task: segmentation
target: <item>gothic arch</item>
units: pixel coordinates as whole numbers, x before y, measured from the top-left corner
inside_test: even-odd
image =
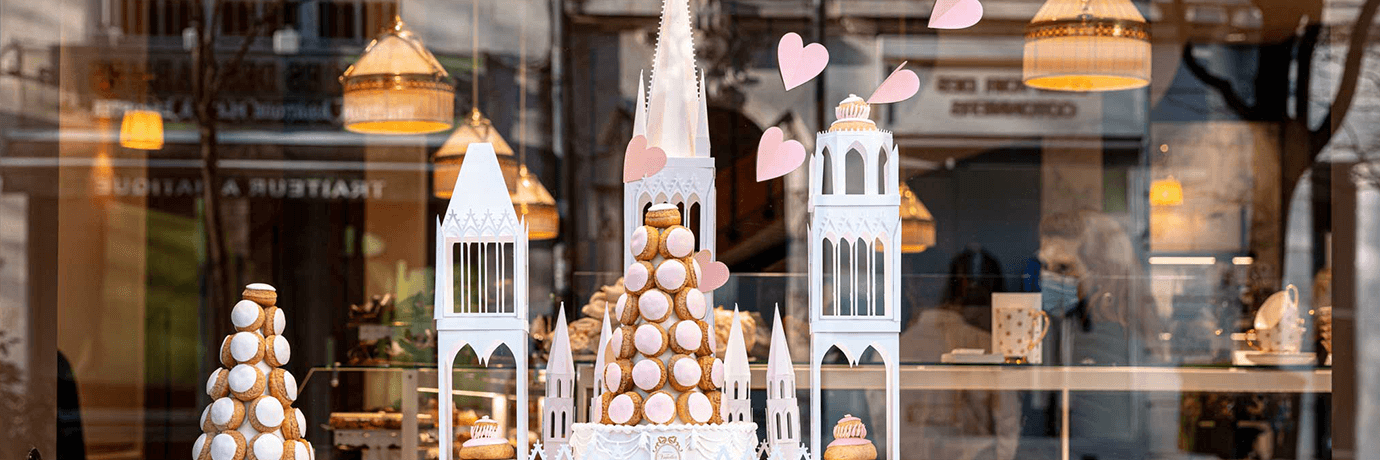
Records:
[[[835,193],[834,167],[829,146],[822,147],[822,154],[820,163],[821,167],[820,175],[821,179],[821,183],[820,194],[826,195]]]
[[[845,186],[845,194],[851,195],[858,194],[864,194],[866,189],[865,182],[867,168],[866,161],[861,151],[853,148],[850,148],[845,156],[844,166]]]

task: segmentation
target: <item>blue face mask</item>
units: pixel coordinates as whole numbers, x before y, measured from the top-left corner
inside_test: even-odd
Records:
[[[1073,311],[1077,306],[1079,301],[1077,289],[1078,283],[1076,278],[1058,274],[1047,270],[1042,270],[1040,277],[1041,296],[1043,309],[1049,314],[1057,316],[1063,316]]]

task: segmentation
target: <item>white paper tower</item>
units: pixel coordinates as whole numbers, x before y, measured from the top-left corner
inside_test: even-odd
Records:
[[[603,374],[600,370],[606,366],[606,359],[605,351],[611,336],[610,313],[611,307],[606,305],[605,312],[598,341],[596,360],[593,373],[594,378],[592,395],[589,402],[589,406],[586,416],[586,421],[590,423],[599,423],[602,404],[602,395],[604,391]]]
[[[795,372],[782,325],[779,305],[776,310],[768,358],[767,375],[767,408],[768,426],[767,435],[771,447],[780,451],[787,458],[794,458],[798,455],[800,428],[799,408],[796,393]]]
[[[809,271],[810,291],[812,452],[818,459],[822,452],[820,364],[831,347],[837,347],[854,366],[868,347],[875,349],[884,361],[886,372],[886,405],[887,460],[899,459],[899,375],[898,370],[899,344],[900,230],[897,152],[890,132],[881,130],[869,119],[870,106],[860,98],[851,95],[836,108],[837,119],[828,130],[817,135],[816,150],[811,159],[810,207],[811,211]]]
[[[574,422],[574,394],[575,371],[568,333],[568,328],[562,303],[555,326],[553,340],[548,360],[546,374],[546,395],[543,412],[542,429],[542,440],[545,458],[556,458],[556,453],[568,444],[571,429],[570,425]]]
[[[458,352],[468,344],[481,362],[485,366],[499,345],[506,345],[515,359],[517,410],[516,430],[518,458],[527,458],[527,430],[528,331],[527,308],[528,245],[526,224],[516,215],[491,143],[472,143],[455,181],[454,192],[443,220],[438,219],[437,227],[435,308],[434,315],[437,330],[440,403],[438,430],[440,460],[450,460],[452,452],[453,362]],[[456,267],[455,254],[457,245],[459,250],[458,273],[452,273]]]
[[[625,184],[624,207],[624,248],[629,248],[632,232],[641,225],[645,208],[652,204],[665,202],[681,206],[685,226],[694,232],[697,238],[696,250],[709,250],[718,256],[715,244],[716,231],[715,166],[710,150],[706,96],[702,82],[697,79],[689,5],[687,0],[664,0],[661,20],[652,71],[649,99],[646,94],[643,77],[639,76],[633,135],[646,135],[649,147],[660,147],[669,156],[665,168],[655,175]],[[624,267],[634,263],[633,254],[624,250]],[[712,292],[706,294],[706,304],[712,309],[714,305]],[[699,227],[690,226],[693,214],[699,215]],[[714,318],[712,314],[704,320],[712,327]]]
[[[721,416],[725,422],[752,422],[752,413],[750,393],[751,389],[751,374],[738,311],[736,304],[724,357],[724,385],[721,401]]]

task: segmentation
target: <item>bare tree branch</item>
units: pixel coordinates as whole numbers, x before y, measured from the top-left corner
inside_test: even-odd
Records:
[[[1193,75],[1205,84],[1217,90],[1227,104],[1240,118],[1248,120],[1253,119],[1254,108],[1246,104],[1234,88],[1231,82],[1223,78],[1214,75],[1199,62],[1192,54],[1194,47],[1192,43],[1185,43],[1182,54],[1184,65]]]
[[[1332,103],[1332,107],[1320,125],[1312,131],[1315,136],[1323,136],[1318,144],[1324,145],[1337,132],[1353,104],[1357,88],[1357,84],[1362,66],[1366,47],[1369,41],[1368,37],[1377,11],[1380,7],[1380,0],[1366,0],[1359,11],[1351,30],[1346,58],[1338,92]]]

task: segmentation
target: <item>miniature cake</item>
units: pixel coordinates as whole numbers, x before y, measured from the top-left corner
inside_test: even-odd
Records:
[[[574,424],[569,444],[577,460],[670,458],[670,450],[681,460],[706,460],[716,458],[723,451],[737,456],[756,448],[756,424],[748,422],[724,423],[720,413],[720,391],[724,382],[722,361],[713,354],[704,317],[708,314],[693,263],[694,233],[682,226],[680,210],[666,203],[650,207],[643,226],[629,248],[638,259],[624,275],[634,278],[624,297],[619,299],[614,315],[622,326],[612,331],[607,349],[609,360],[601,371],[604,392],[592,419],[598,422]]]
[[[463,460],[494,460],[509,459],[515,457],[515,449],[500,433],[500,428],[497,422],[485,416],[473,424],[471,428],[471,438],[463,443],[459,451],[459,458]]]
[[[833,431],[835,440],[829,443],[824,453],[824,460],[876,460],[877,452],[873,443],[866,438],[867,430],[861,420],[848,414],[838,421]]]
[[[203,434],[193,445],[193,460],[312,460],[315,451],[305,439],[306,422],[302,412],[291,407],[298,395],[297,382],[290,372],[280,367],[288,363],[291,355],[290,342],[282,335],[286,326],[284,313],[277,304],[277,290],[268,284],[256,283],[245,287],[241,300],[231,308],[231,321],[236,331],[221,341],[220,360],[225,367],[214,370],[207,379],[206,391],[213,401],[203,412],[200,422]]]

